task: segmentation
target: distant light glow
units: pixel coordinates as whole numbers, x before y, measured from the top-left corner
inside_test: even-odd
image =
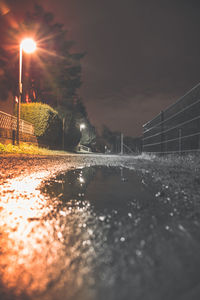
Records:
[[[86,125],[83,123],[81,124],[80,125],[80,130],[81,132],[84,128],[85,130]]]
[[[2,1],[0,1],[0,15],[2,15],[2,16],[7,14],[11,11],[10,10],[6,4]]]
[[[33,39],[29,38],[24,39],[21,43],[21,46],[24,52],[25,51],[27,53],[31,53],[35,51],[36,49],[36,43]]]
[[[85,182],[84,178],[80,176],[79,179],[80,183],[84,183]]]

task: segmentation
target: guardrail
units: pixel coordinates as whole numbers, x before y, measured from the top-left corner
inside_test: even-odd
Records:
[[[143,152],[171,153],[176,152],[183,153],[181,152],[200,151],[200,84],[197,85],[185,95],[172,105],[165,110],[160,112],[155,118],[143,125]]]
[[[78,151],[92,152],[90,151],[92,150],[88,147],[83,145],[79,145],[78,147]]]
[[[9,114],[5,113],[1,111],[0,112],[0,128],[2,128],[12,130],[16,130],[17,128],[17,119],[16,117]],[[28,134],[34,135],[34,126],[30,123],[21,119],[19,128],[20,132]]]

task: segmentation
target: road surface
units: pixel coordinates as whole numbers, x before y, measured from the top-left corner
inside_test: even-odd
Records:
[[[200,204],[200,186],[199,159],[180,158],[170,159],[142,156],[138,157],[93,155],[67,155],[63,156],[34,157],[26,156],[0,156],[0,275],[0,299],[9,300],[39,299],[44,300],[100,300],[104,299],[115,300],[127,300],[131,299],[158,300],[162,299],[171,300],[194,300],[200,298]]]

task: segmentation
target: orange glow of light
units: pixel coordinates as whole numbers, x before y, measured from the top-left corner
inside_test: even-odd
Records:
[[[0,1],[0,13],[1,15],[5,15],[9,13],[10,11],[10,10],[4,1]]]
[[[56,84],[54,79],[52,75],[47,68],[47,66],[40,57],[39,55],[36,56],[37,62],[39,66],[43,71],[45,75],[45,76],[50,83],[51,83],[52,87],[56,88]],[[45,55],[58,56],[55,53],[48,51],[43,50],[45,49],[39,48],[38,47],[39,52]]]
[[[56,220],[52,223],[45,220],[45,216],[49,214],[51,210],[47,201],[38,188],[41,182],[41,177],[46,176],[41,173],[37,173],[37,175],[23,178],[13,179],[6,185],[0,187],[1,202],[0,203],[0,227],[1,235],[0,248],[5,250],[0,254],[0,269],[1,279],[4,285],[8,288],[14,289],[17,294],[25,292],[30,295],[36,291],[45,291],[50,279],[59,275],[60,270],[55,270],[52,264],[56,261],[61,269],[61,264],[60,257],[62,257],[62,245],[59,239],[54,239],[55,229],[57,225]],[[8,188],[9,192],[5,192]],[[44,268],[39,267],[43,265]]]
[[[64,288],[66,284],[70,286],[77,286],[82,283],[86,268],[80,268],[78,275],[71,267],[71,262],[80,256],[79,248],[82,242],[78,239],[75,244],[70,245],[71,235],[75,233],[72,224],[79,224],[81,219],[86,224],[90,215],[85,207],[81,209],[77,206],[73,214],[69,208],[63,206],[62,211],[57,211],[57,206],[55,200],[49,198],[41,192],[40,187],[42,181],[51,175],[48,171],[31,173],[28,177],[23,175],[17,178],[10,179],[0,186],[0,231],[1,235],[0,244],[0,269],[1,283],[9,293],[10,289],[18,298],[24,295],[33,299],[33,296],[39,294],[43,295],[49,288],[50,284],[55,283],[55,290]],[[87,231],[84,237],[85,243],[90,243],[90,235]],[[78,237],[82,231],[82,223],[76,227]],[[74,202],[69,203],[70,208]],[[93,247],[89,252],[92,253]],[[73,293],[73,289],[70,293]]]
[[[21,46],[24,52],[29,53],[33,53],[36,49],[36,43],[33,39],[29,38],[25,38],[21,43]]]

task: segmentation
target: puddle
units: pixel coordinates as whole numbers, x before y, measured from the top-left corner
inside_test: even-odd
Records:
[[[200,292],[198,288],[200,273],[200,261],[199,257],[200,247],[200,223],[196,216],[195,208],[189,206],[188,211],[183,212],[181,198],[178,202],[170,197],[170,187],[154,183],[150,174],[144,170],[140,171],[114,167],[89,167],[61,173],[56,177],[45,181],[38,189],[38,181],[32,177],[24,178],[25,182],[12,181],[15,188],[14,196],[12,190],[5,193],[1,221],[2,225],[0,255],[0,298],[7,300],[13,299],[18,300],[62,300],[100,300],[104,299],[115,300],[146,300],[199,299]]]
[[[53,197],[59,197],[59,199],[63,201],[63,205],[72,199],[76,202],[85,201],[89,202],[93,211],[99,214],[104,213],[106,214],[113,211],[125,216],[129,213],[130,207],[136,211],[143,209],[147,209],[155,198],[156,189],[144,182],[142,173],[137,172],[134,170],[130,170],[126,168],[108,167],[90,167],[86,168],[73,170],[65,174],[61,174],[54,179],[48,182],[42,191]]]
[[[61,174],[54,180],[49,182],[42,191],[53,197],[60,199],[60,210],[70,211],[71,219],[79,229],[73,227],[73,237],[83,248],[78,250],[76,254],[82,263],[78,268],[79,278],[82,283],[82,299],[93,299],[99,300],[106,297],[110,300],[141,299],[182,299],[182,293],[190,293],[200,275],[199,269],[195,266],[200,266],[198,255],[191,253],[197,253],[200,246],[189,233],[190,225],[183,220],[178,209],[174,210],[173,201],[171,201],[168,186],[162,187],[153,183],[151,176],[143,170],[142,172],[125,168],[103,167],[91,167],[71,171],[65,174]],[[85,269],[86,279],[81,272]],[[86,298],[84,298],[83,289],[86,293]]]

